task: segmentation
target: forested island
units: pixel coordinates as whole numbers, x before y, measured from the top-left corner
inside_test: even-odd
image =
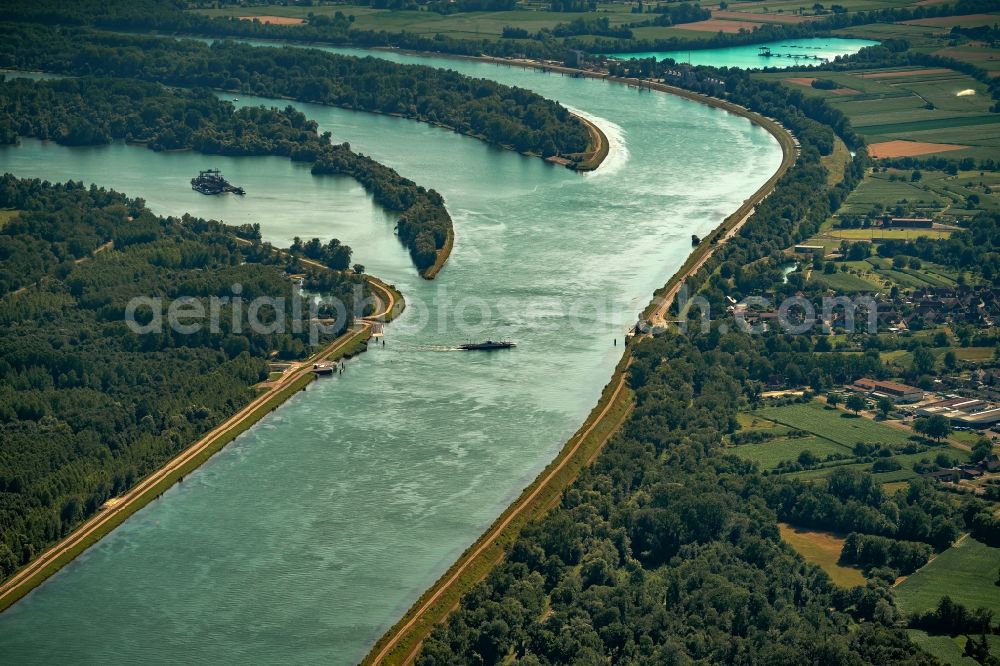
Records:
[[[570,161],[587,150],[591,138],[585,125],[562,106],[528,90],[504,85],[487,79],[475,79],[450,70],[414,65],[401,65],[377,58],[342,56],[311,49],[258,47],[226,41],[209,44],[199,41],[105,34],[80,29],[60,30],[7,23],[0,27],[0,68],[35,69],[75,75],[124,76],[179,86],[201,86],[268,97],[282,97],[364,111],[396,115],[445,127],[497,145],[544,157],[562,156]]]
[[[178,298],[234,297],[233,285],[241,285],[240,296],[248,302],[258,296],[282,297],[285,311],[272,316],[295,317],[289,273],[306,274],[310,288],[341,300],[347,307],[341,330],[351,323],[356,289],[367,290],[365,279],[350,272],[319,271],[260,242],[254,228],[237,228],[189,216],[157,217],[138,199],[82,183],[51,184],[37,180],[20,180],[8,174],[0,178],[0,207],[7,214],[0,230],[0,452],[0,576],[6,577],[98,510],[103,502],[122,493],[258,395],[252,385],[268,378],[268,358],[299,359],[310,351],[308,330],[286,326],[274,333],[258,332],[234,315],[232,303],[221,305],[217,331],[205,324],[196,332],[181,333],[166,325],[160,332],[138,334],[126,325],[125,310],[132,297],[158,297],[169,303]],[[153,317],[145,309],[136,316]]]
[[[72,146],[105,144],[115,140],[144,144],[152,150],[192,149],[203,153],[240,156],[275,155],[313,164],[312,173],[346,175],[358,180],[382,208],[399,213],[398,234],[422,275],[431,276],[445,262],[453,225],[441,195],[402,177],[394,170],[352,150],[348,144],[333,144],[329,132],[320,134],[316,123],[289,106],[283,109],[259,107],[236,108],[206,89],[169,89],[160,84],[127,79],[86,77],[35,82],[23,79],[0,82],[0,143],[15,143],[19,136],[33,137]]]

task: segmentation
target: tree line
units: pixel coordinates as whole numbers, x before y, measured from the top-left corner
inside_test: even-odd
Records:
[[[154,0],[79,0],[73,3],[63,3],[56,0],[14,0],[7,3],[5,17],[9,20],[66,25],[89,25],[112,30],[145,31],[235,37],[281,39],[365,47],[390,46],[407,49],[467,55],[522,56],[561,59],[568,48],[594,53],[713,48],[827,34],[834,30],[860,25],[989,12],[993,7],[989,0],[959,0],[953,3],[897,7],[848,13],[836,12],[815,20],[796,24],[767,24],[754,30],[737,33],[718,33],[710,37],[695,39],[673,37],[641,40],[625,34],[615,37],[601,37],[601,31],[584,35],[584,39],[564,38],[542,32],[529,39],[468,39],[441,35],[425,36],[406,31],[363,30],[354,26],[353,17],[339,12],[333,16],[311,15],[303,25],[278,25],[218,16],[212,17],[185,10],[186,3],[176,0],[161,2]],[[443,13],[458,11],[506,11],[513,8],[508,0],[464,0],[448,3],[435,1],[428,4],[429,9]],[[579,12],[594,11],[598,5],[592,0],[553,0],[548,8],[552,11]],[[687,22],[697,7],[660,18],[660,24]],[[397,0],[375,0],[371,6],[405,10],[414,5]],[[663,11],[674,13],[672,3],[657,6]]]
[[[126,326],[125,313],[129,300],[136,296],[162,298],[165,305],[185,296],[200,301],[207,312],[209,296],[234,297],[233,285],[239,284],[245,304],[258,296],[281,297],[284,311],[261,312],[261,318],[294,317],[290,272],[309,274],[314,287],[344,302],[347,309],[343,327],[351,322],[356,289],[364,293],[367,283],[350,272],[320,272],[257,241],[238,243],[235,229],[210,220],[154,216],[142,201],[99,187],[17,179],[8,174],[0,177],[0,207],[19,211],[0,231],[0,577],[6,577],[97,511],[103,502],[128,490],[132,485],[255,397],[252,385],[268,377],[267,358],[300,359],[310,350],[307,329],[298,332],[288,324],[272,334],[253,330],[232,301],[221,304],[216,331],[206,323],[198,332],[183,334],[168,327],[141,334]],[[154,312],[144,307],[136,311],[137,323],[149,323]]]
[[[433,264],[452,231],[452,222],[441,195],[399,175],[396,171],[364,155],[352,151],[349,144],[332,144],[330,132],[319,133],[317,123],[293,108],[245,107],[238,109],[206,89],[181,90],[165,88],[162,84],[127,79],[86,77],[69,79],[41,81],[0,79],[0,143],[15,143],[21,135],[72,145],[98,145],[120,140],[144,144],[152,150],[193,149],[204,153],[242,156],[276,155],[313,164],[312,173],[348,175],[358,181],[381,207],[399,213],[399,235],[421,273]]]
[[[559,155],[572,159],[574,154],[586,152],[590,139],[587,127],[564,107],[531,91],[428,66],[396,64],[382,58],[343,56],[314,49],[257,47],[229,41],[212,43],[100,33],[80,29],[56,30],[42,26],[0,25],[0,66],[16,69],[35,69],[84,76],[115,76],[144,79],[176,86],[200,86],[268,97],[287,98],[357,110],[396,115],[453,129],[496,145],[546,157]]]

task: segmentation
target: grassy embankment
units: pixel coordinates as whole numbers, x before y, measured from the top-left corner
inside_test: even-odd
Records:
[[[61,541],[43,553],[42,557],[51,552],[59,553],[29,576],[7,589],[0,590],[0,611],[5,610],[113,530],[135,513],[153,501],[178,482],[291,397],[308,386],[317,376],[307,369],[311,363],[318,361],[335,361],[353,356],[365,350],[373,328],[367,322],[344,334],[304,361],[291,379],[269,396],[259,395],[261,403],[237,422],[215,434],[211,431],[191,447],[206,444],[194,455],[167,473],[139,494],[120,506],[102,510],[65,538],[70,539],[79,531],[87,531],[95,520],[103,518],[105,512],[111,512],[110,517],[80,539],[59,551]],[[383,314],[385,321],[389,321],[400,313],[405,305],[401,295],[394,287],[370,276],[366,276],[374,288],[381,290],[386,298],[393,301],[393,306]],[[189,451],[190,447],[180,453],[173,460],[181,458]]]
[[[14,589],[12,593],[0,598],[0,611],[6,609],[101,539],[138,511],[157,498],[186,475],[193,471],[230,442],[248,429],[290,397],[307,386],[316,377],[311,372],[299,377],[260,405],[245,419],[232,429],[228,430],[215,439],[210,446],[179,468],[143,493],[139,499],[120,511],[111,519],[80,542],[62,552],[59,556]]]
[[[0,230],[12,219],[17,216],[20,211],[13,209],[0,209]]]

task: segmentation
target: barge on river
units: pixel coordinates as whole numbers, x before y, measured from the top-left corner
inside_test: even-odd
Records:
[[[230,192],[239,195],[245,195],[244,188],[232,185],[221,175],[220,171],[213,169],[200,171],[199,175],[191,180],[192,189],[206,195],[212,195]]]
[[[460,345],[459,349],[466,351],[481,350],[488,350],[509,349],[517,346],[515,343],[507,341],[496,341],[488,340],[484,342],[474,343],[468,343]]]

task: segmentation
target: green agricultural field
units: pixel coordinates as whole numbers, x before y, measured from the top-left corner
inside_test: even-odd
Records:
[[[754,413],[763,417],[791,427],[809,432],[851,449],[858,443],[897,446],[901,446],[910,442],[910,434],[905,431],[878,423],[868,419],[844,417],[842,411],[829,409],[817,401],[804,404],[797,404],[761,409]]]
[[[304,18],[311,12],[330,15],[338,11],[355,16],[354,28],[365,30],[397,32],[404,30],[416,34],[427,35],[442,34],[456,38],[499,38],[505,26],[522,28],[532,33],[586,16],[593,17],[595,13],[551,12],[526,9],[498,12],[465,12],[453,14],[447,16],[429,11],[402,11],[373,9],[369,7],[349,4],[319,7],[287,7],[276,5],[199,10],[207,15],[241,16],[255,16],[268,15]],[[599,5],[598,10],[602,17],[607,16],[612,25],[619,25],[637,20],[627,5],[610,3]]]
[[[964,655],[964,646],[966,639],[963,635],[954,638],[947,636],[931,636],[921,630],[907,630],[910,639],[925,651],[936,657],[944,663],[962,666],[978,666],[978,662]]]
[[[878,274],[903,288],[922,288],[936,286],[929,281],[925,280],[909,271],[905,272],[899,270],[892,269],[880,271]]]
[[[993,134],[991,126],[1000,123],[1000,116],[962,116],[948,112],[941,112],[934,115],[921,113],[904,114],[896,113],[881,115],[874,121],[857,125],[856,129],[861,133],[884,139],[895,138],[930,141],[928,137],[921,134],[930,131],[936,132],[932,140],[941,143],[958,143],[980,138],[977,134],[984,131]],[[867,119],[861,118],[860,122],[865,123]],[[909,138],[915,135],[920,135],[915,138]],[[962,151],[947,151],[957,153]]]
[[[789,429],[774,422],[746,412],[740,412],[737,416],[737,421],[741,431],[754,430],[765,430],[784,433]]]
[[[870,172],[848,196],[838,211],[838,215],[866,215],[876,210],[894,208],[899,205],[909,214],[932,217],[946,223],[952,223],[954,218],[963,218],[978,210],[1000,210],[1000,173],[988,172],[960,172],[953,176],[943,171],[920,170],[920,180],[912,181],[912,171],[892,169],[886,171]],[[863,239],[901,237],[914,239],[919,236],[942,237],[951,234],[947,230],[905,229],[882,230],[878,229],[833,229],[834,217],[823,228],[823,232],[836,233],[843,238],[857,237]]]
[[[684,40],[706,39],[712,37],[716,33],[686,29],[681,27],[667,26],[647,26],[632,29],[633,37],[638,40],[646,40],[669,39],[674,38]]]
[[[824,438],[812,436],[800,438],[781,438],[758,443],[737,445],[726,451],[745,459],[754,461],[763,469],[775,469],[780,462],[787,460],[795,460],[802,451],[809,451],[822,460],[831,454],[851,455],[851,450],[844,446]]]
[[[965,451],[942,447],[912,454],[893,455],[892,459],[900,464],[901,468],[897,470],[885,472],[874,472],[872,468],[873,462],[855,462],[847,461],[827,464],[816,468],[797,472],[789,473],[787,477],[810,481],[825,478],[838,469],[872,473],[874,478],[880,483],[896,483],[908,481],[919,476],[913,469],[914,464],[924,459],[932,461],[938,453],[943,452],[961,463],[967,461],[969,457],[969,453]]]
[[[919,19],[903,22],[912,25],[919,25],[936,29],[940,32],[946,33],[954,26],[967,27],[992,26],[1000,21],[1000,13],[980,13],[975,14],[939,17],[926,19]]]
[[[958,359],[965,361],[974,362],[978,363],[992,361],[994,357],[995,351],[993,347],[970,347],[966,348],[953,348]]]
[[[948,351],[954,351],[958,360],[973,363],[982,363],[991,362],[994,357],[994,347],[944,347],[942,348],[934,348],[930,350],[938,361],[940,367],[941,360]],[[884,362],[892,364],[902,369],[911,367],[912,361],[912,353],[903,349],[879,353],[880,357]]]
[[[932,188],[930,184],[922,179],[918,182],[911,182],[908,173],[906,179],[898,178],[903,174],[897,173],[897,180],[891,180],[888,173],[869,174],[847,198],[841,207],[839,214],[850,214],[863,215],[880,205],[890,207],[905,201],[907,206],[917,210],[928,212],[943,210],[951,203],[950,199],[944,197]]]
[[[822,97],[849,117],[853,126],[870,143],[898,140],[905,140],[962,145],[968,148],[948,152],[948,156],[960,159],[964,157],[985,158],[993,157],[1000,146],[1000,116],[989,111],[993,103],[985,84],[957,71],[940,72],[938,68],[905,67],[849,72],[823,72],[821,76],[835,81],[843,88],[854,90],[857,94],[842,94],[846,91],[818,91],[807,86],[786,84],[804,93]],[[935,29],[917,26],[879,26],[875,29],[881,39],[893,35],[895,28],[904,28],[903,33],[914,31],[932,33]],[[784,80],[797,75],[785,72],[754,75],[773,80]],[[944,41],[929,34],[926,38],[943,47]],[[851,31],[858,37],[873,36],[858,34],[859,28]]]
[[[938,50],[935,54],[969,63],[993,73],[1000,72],[1000,53],[995,49],[991,49],[988,45],[980,43],[971,43]]]
[[[872,241],[896,239],[907,240],[913,240],[919,237],[927,237],[933,239],[948,238],[953,232],[949,230],[935,230],[885,229],[872,227],[867,229],[860,228],[856,229],[831,229],[828,234],[834,239],[861,240],[868,240]]]
[[[856,275],[849,273],[842,272],[838,271],[832,274],[826,274],[816,270],[812,274],[811,280],[823,284],[828,288],[840,292],[850,293],[875,291],[879,289],[880,285]]]
[[[907,614],[924,611],[936,606],[941,596],[948,595],[955,601],[971,608],[985,607],[993,611],[995,615],[1000,614],[1000,589],[994,585],[1000,566],[1000,548],[992,548],[968,536],[939,555],[928,564],[902,582],[895,591],[897,605],[902,612]]]

